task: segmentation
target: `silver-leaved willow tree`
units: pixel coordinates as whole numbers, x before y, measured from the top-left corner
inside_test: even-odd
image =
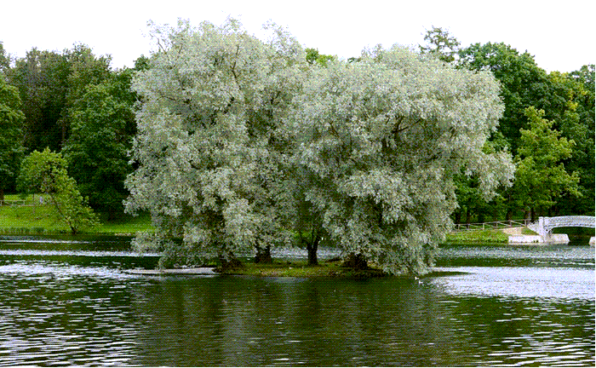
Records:
[[[346,254],[354,254],[392,273],[424,273],[432,267],[434,251],[451,226],[449,216],[456,206],[453,178],[459,172],[478,176],[487,199],[498,185],[508,185],[514,170],[509,153],[490,151],[486,142],[503,111],[497,83],[488,72],[473,72],[455,69],[440,61],[401,48],[365,50],[358,62],[331,61],[324,66],[309,66],[299,43],[278,26],[269,26],[270,36],[265,42],[247,33],[237,21],[230,20],[220,27],[206,22],[196,29],[181,21],[176,28],[156,27],[153,32],[160,49],[152,55],[151,68],[135,76],[134,88],[142,98],[142,108],[137,115],[138,133],[133,145],[133,159],[138,168],[126,181],[131,194],[125,205],[128,212],[150,211],[156,233],[139,235],[135,241],[138,250],[150,248],[162,250],[161,267],[199,263],[215,257],[225,263],[249,251],[266,257],[271,247],[290,244],[300,237],[308,247],[312,263],[316,263],[316,247],[322,235]]]

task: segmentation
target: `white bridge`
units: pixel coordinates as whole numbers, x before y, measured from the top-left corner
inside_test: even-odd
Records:
[[[562,216],[560,217],[540,217],[538,222],[528,225],[528,228],[539,234],[536,236],[512,236],[509,240],[510,243],[568,243],[570,238],[565,234],[552,234],[552,230],[556,228],[569,228],[573,227],[596,228],[596,217],[588,216]],[[591,238],[590,243],[594,243],[594,238]]]

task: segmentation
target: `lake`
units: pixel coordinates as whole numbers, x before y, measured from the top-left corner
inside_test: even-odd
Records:
[[[533,246],[444,245],[441,249],[437,264],[437,270],[448,272],[448,276],[422,278],[386,278],[362,280],[326,278],[261,278],[230,276],[139,276],[126,273],[127,269],[155,267],[157,255],[141,256],[130,251],[129,238],[0,236],[0,365],[264,366],[396,366],[578,365],[595,366],[595,279],[594,248],[587,245]],[[306,257],[306,252],[292,251],[277,256]],[[322,256],[334,256],[333,250],[323,249]]]

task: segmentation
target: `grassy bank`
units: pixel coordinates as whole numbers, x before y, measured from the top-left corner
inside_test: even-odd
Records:
[[[0,206],[0,234],[31,234],[35,235],[44,234],[69,234],[70,232],[68,227],[60,222],[53,206],[47,204],[41,205],[35,200],[36,205],[20,206]],[[116,220],[108,221],[106,217],[100,214],[101,220],[101,225],[93,229],[80,232],[84,234],[127,235],[133,235],[140,231],[152,231],[150,216],[147,214],[134,217],[126,215],[122,215]],[[5,200],[20,200],[19,196],[13,195],[8,195]],[[27,201],[32,200],[31,195]]]
[[[226,271],[216,270],[224,275],[236,275],[262,277],[326,277],[355,278],[362,279],[384,277],[400,277],[408,279],[412,279],[413,275],[399,275],[393,276],[385,273],[381,270],[373,267],[365,270],[359,270],[349,267],[343,266],[341,261],[320,261],[318,266],[309,266],[306,260],[302,261],[289,261],[275,260],[270,264],[256,264],[253,262],[244,262],[241,267],[233,270]],[[426,278],[462,274],[458,272],[454,272],[434,271],[419,277],[422,279]]]
[[[446,241],[452,243],[507,243],[509,235],[499,230],[478,230],[476,231],[463,231],[455,232],[447,234]]]
[[[387,276],[384,272],[378,269],[372,268],[364,270],[356,270],[352,268],[343,266],[341,261],[328,262],[324,261],[319,262],[319,265],[313,266],[309,266],[306,261],[285,261],[275,260],[270,264],[247,262],[243,263],[241,267],[231,270],[220,272],[229,275],[240,275],[270,277],[345,277],[366,278]]]
[[[455,232],[447,234],[446,241],[452,243],[496,243],[500,244],[507,243],[509,238],[510,234],[504,232],[501,228],[497,230],[486,230],[464,231]],[[536,235],[536,233],[527,228],[521,228],[521,235]]]

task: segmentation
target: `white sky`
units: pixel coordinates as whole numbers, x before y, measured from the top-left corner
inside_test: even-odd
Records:
[[[147,21],[152,20],[159,24],[175,24],[178,18],[189,19],[195,26],[205,19],[219,25],[230,15],[239,19],[250,33],[258,34],[262,24],[269,20],[287,28],[305,47],[317,48],[321,53],[337,55],[341,58],[357,57],[364,47],[379,44],[388,47],[395,43],[408,46],[422,44],[425,31],[434,25],[450,31],[465,47],[472,43],[503,42],[522,52],[527,51],[534,56],[538,66],[548,71],[568,72],[579,69],[583,65],[596,62],[594,23],[596,0],[541,1],[531,0],[470,1],[424,0],[389,1],[369,0],[314,1],[310,0],[293,1],[179,0],[152,1],[122,0],[77,1],[57,0],[0,0],[0,39],[6,51],[14,56],[22,57],[34,47],[43,50],[61,51],[72,47],[74,43],[83,43],[91,47],[96,55],[112,55],[114,68],[133,65],[133,61],[142,54],[149,55],[151,44],[148,34]]]

